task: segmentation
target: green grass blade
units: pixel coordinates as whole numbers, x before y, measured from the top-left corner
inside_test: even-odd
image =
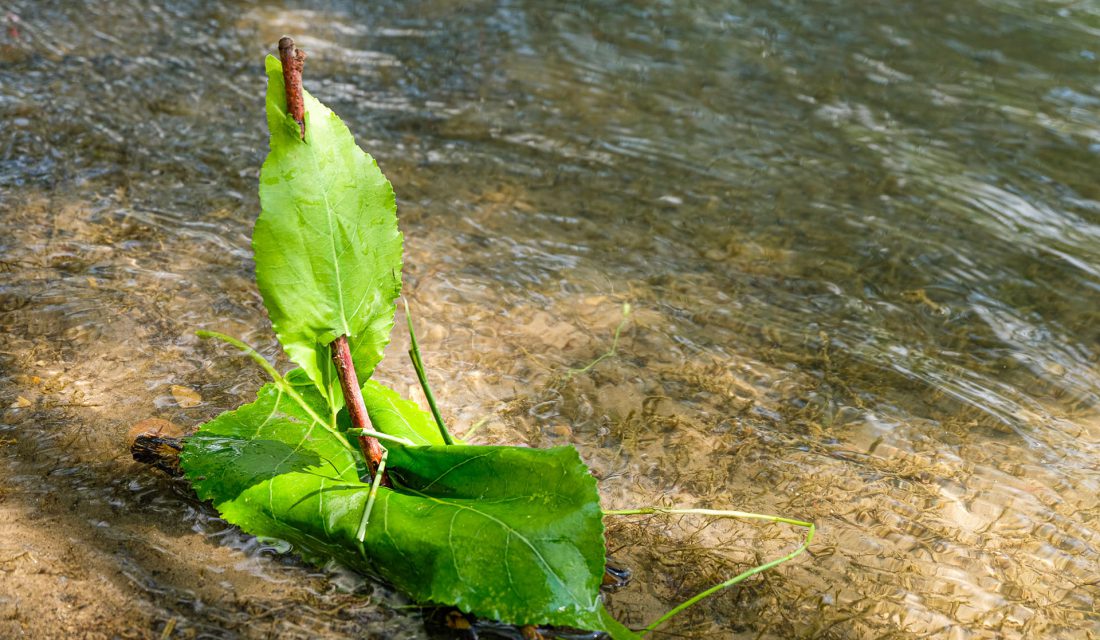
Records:
[[[727,510],[666,508],[652,507],[635,509],[605,511],[603,515],[618,516],[665,514],[672,515],[700,515],[716,517],[762,520],[768,522],[789,524],[807,529],[806,537],[799,547],[787,555],[752,568],[695,595],[669,611],[647,626],[639,633],[643,635],[654,630],[683,611],[712,595],[737,584],[752,576],[772,568],[793,559],[806,551],[813,540],[817,528],[813,523],[773,515]]]
[[[446,427],[427,379],[425,369],[421,357],[407,300],[403,300],[405,308],[408,329],[410,337],[410,346],[409,354],[418,378],[434,418],[438,426],[442,438],[447,445],[454,445],[455,441]]]

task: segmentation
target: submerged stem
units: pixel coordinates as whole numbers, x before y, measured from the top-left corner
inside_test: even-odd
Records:
[[[590,370],[605,359],[613,357],[617,355],[617,347],[621,332],[629,319],[632,309],[630,303],[624,303],[622,307],[622,319],[615,329],[610,349],[582,368],[570,369],[566,372],[565,376],[566,380],[577,374],[584,373]]]
[[[462,435],[463,440],[469,442],[473,435],[489,422],[492,414],[484,416],[480,419],[464,432]]]
[[[455,443],[445,424],[430,387],[428,381],[416,338],[410,311],[407,300],[403,300],[405,308],[407,322],[410,338],[410,344],[409,355],[426,398],[443,440],[448,446]]]
[[[206,330],[199,330],[195,332],[197,336],[204,339],[213,338],[227,343],[238,348],[265,370],[265,371],[276,383],[281,385],[286,383],[285,378],[257,351],[254,348],[240,340],[226,334],[214,331]]]
[[[719,517],[750,519],[789,524],[807,529],[806,536],[802,544],[792,552],[782,557],[752,568],[719,584],[713,586],[693,596],[660,617],[642,630],[639,635],[644,635],[654,630],[683,611],[709,596],[735,585],[754,575],[775,567],[796,557],[808,549],[816,532],[814,523],[777,516],[729,510],[695,509],[649,507],[636,509],[604,511],[604,515],[620,516],[661,514],[678,515],[687,515],[692,514]]]
[[[676,508],[649,507],[643,508],[623,510],[613,510],[605,511],[604,515],[622,516],[633,515],[653,515],[657,514],[676,515],[700,515],[718,517],[762,520],[770,522],[789,524],[802,527],[813,527],[812,523],[779,516],[738,511],[689,508]]]

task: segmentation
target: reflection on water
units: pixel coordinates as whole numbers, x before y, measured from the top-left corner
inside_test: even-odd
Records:
[[[97,630],[123,637],[159,637],[168,624],[179,637],[422,637],[419,614],[386,588],[332,567],[319,572],[223,525],[187,489],[128,463],[124,450],[128,425],[151,415],[191,426],[250,399],[261,373],[192,335],[200,327],[241,335],[274,357],[276,348],[252,281],[248,236],[258,210],[255,188],[264,145],[261,58],[285,32],[310,51],[306,85],[342,115],[395,183],[408,244],[406,290],[422,328],[426,359],[452,424],[483,423],[477,442],[575,443],[600,477],[607,507],[676,504],[773,512],[817,521],[821,534],[812,554],[705,603],[668,628],[691,637],[1090,637],[1100,632],[1100,442],[1098,344],[1100,337],[1100,12],[1093,4],[987,0],[981,3],[739,2],[593,3],[568,10],[537,2],[311,3],[308,11],[254,2],[16,1],[0,17],[0,204],[0,358],[0,462],[0,636]],[[796,542],[780,527],[656,520],[611,522],[610,546],[637,578],[611,599],[612,610],[632,624],[646,622],[688,595]],[[414,380],[398,337],[378,376],[406,391]],[[615,355],[583,374],[567,374],[607,351],[624,301],[635,308]]]

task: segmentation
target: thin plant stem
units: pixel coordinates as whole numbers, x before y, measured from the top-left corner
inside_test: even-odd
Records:
[[[468,442],[471,437],[490,421],[491,415],[487,415],[479,420],[463,433],[462,434],[462,438]]]
[[[195,333],[201,338],[206,339],[213,338],[227,343],[239,349],[262,368],[279,388],[290,397],[317,423],[336,436],[338,441],[346,448],[351,451],[357,451],[336,430],[333,424],[320,417],[285,378],[257,351],[252,347],[237,339],[219,332],[207,330],[200,330]]]
[[[198,330],[195,334],[199,337],[205,339],[213,338],[229,344],[241,350],[246,355],[256,362],[275,382],[281,385],[285,383],[283,376],[259,353],[254,348],[240,340],[223,333],[207,330]]]
[[[639,635],[644,635],[654,630],[689,607],[714,594],[739,583],[750,577],[793,559],[806,551],[813,540],[816,530],[814,523],[772,515],[726,510],[700,509],[689,509],[650,507],[646,508],[604,511],[604,515],[617,516],[664,514],[673,515],[693,515],[761,520],[774,523],[782,523],[806,528],[807,532],[803,543],[792,552],[782,557],[752,568],[693,596],[660,617],[642,630]]]
[[[365,436],[376,438],[380,440],[394,442],[406,446],[418,446],[414,442],[406,438],[392,435],[368,429],[353,429],[357,432],[356,436],[360,433]]]
[[[386,464],[388,457],[388,451],[384,450],[372,482],[368,498],[357,534],[357,538],[360,543],[364,542],[366,530],[375,502],[378,490],[385,471]]]
[[[454,440],[446,427],[427,379],[425,369],[420,353],[407,300],[403,300],[405,308],[407,322],[410,338],[410,344],[409,355],[431,411],[439,429],[442,438],[447,445],[455,445]]]
[[[605,511],[604,515],[622,516],[635,515],[652,515],[656,514],[675,515],[700,515],[724,518],[735,518],[761,520],[769,522],[782,523],[803,527],[811,527],[812,523],[779,516],[730,510],[699,509],[693,508],[676,508],[649,507],[634,509]]]
[[[622,307],[622,319],[615,329],[611,345],[608,351],[601,355],[584,367],[575,369],[569,369],[566,373],[565,377],[567,380],[575,375],[586,372],[590,370],[605,359],[613,357],[617,355],[617,346],[620,336],[622,330],[628,321],[632,309],[630,303],[624,303]]]

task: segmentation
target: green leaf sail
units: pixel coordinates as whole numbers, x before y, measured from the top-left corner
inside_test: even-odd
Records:
[[[372,157],[358,147],[349,131],[336,115],[306,92],[306,139],[300,140],[298,126],[287,113],[280,61],[269,55],[265,63],[269,80],[266,101],[271,150],[261,170],[259,191],[262,211],[253,234],[257,283],[278,338],[290,359],[302,367],[333,406],[341,402],[340,394],[331,392],[335,374],[326,345],[341,335],[347,335],[359,381],[366,381],[380,360],[394,322],[394,302],[401,288],[402,236],[398,229],[394,191]]]
[[[261,388],[257,401],[209,422],[186,441],[180,464],[201,498],[211,500],[225,519],[252,534],[288,540],[304,558],[319,562],[330,560],[382,577],[418,601],[452,605],[476,615],[521,624],[550,624],[607,631],[618,640],[636,637],[608,616],[597,594],[604,563],[603,527],[595,481],[572,446],[545,450],[515,447],[447,446],[390,446],[389,467],[395,489],[379,488],[362,543],[357,537],[371,487],[358,479],[355,454],[339,436],[309,415],[326,415],[325,400],[311,387],[295,386],[309,412],[274,383]]]
[[[414,402],[404,399],[397,392],[369,379],[362,387],[362,395],[371,422],[375,430],[394,436],[403,437],[418,445],[445,445],[439,430],[431,414],[425,412]],[[456,443],[462,443],[456,439]]]

